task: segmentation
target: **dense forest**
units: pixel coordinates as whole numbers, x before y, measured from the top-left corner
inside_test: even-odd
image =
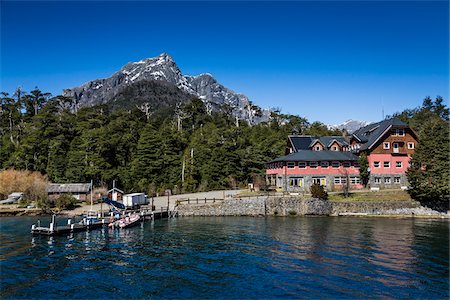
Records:
[[[277,111],[273,111],[269,123],[249,124],[244,120],[236,120],[226,106],[213,111],[197,98],[190,99],[180,106],[169,105],[159,108],[146,107],[140,99],[139,105],[133,105],[132,91],[127,93],[112,104],[78,109],[74,99],[61,96],[54,97],[36,88],[28,93],[18,89],[11,95],[3,92],[1,96],[0,117],[0,169],[11,168],[38,171],[46,175],[51,182],[88,182],[92,179],[96,185],[110,185],[113,179],[127,192],[140,191],[151,193],[172,189],[174,193],[236,187],[252,182],[262,182],[266,161],[284,154],[287,135],[294,133],[317,135],[342,135],[340,130],[330,130],[320,122],[309,123],[307,119],[292,115],[284,115]],[[125,95],[132,95],[126,100]],[[118,106],[119,102],[127,105]]]
[[[409,193],[415,199],[421,202],[422,204],[444,212],[449,210],[450,198],[450,141],[449,118],[449,109],[445,104],[443,98],[438,96],[434,101],[429,97],[426,97],[421,106],[413,109],[409,109],[395,114],[393,116],[407,123],[418,135],[419,142],[412,157],[410,167],[407,172],[408,181],[410,185]]]

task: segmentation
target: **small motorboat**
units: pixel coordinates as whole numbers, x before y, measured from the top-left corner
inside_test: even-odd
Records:
[[[119,226],[117,227],[122,228],[130,227],[137,224],[141,218],[139,214],[132,214],[129,216],[127,216],[120,219],[114,222],[109,224],[110,228],[111,227]]]

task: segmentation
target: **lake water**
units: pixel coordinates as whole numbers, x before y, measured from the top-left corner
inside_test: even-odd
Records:
[[[191,218],[150,221],[133,228],[118,230],[103,229],[55,237],[31,236],[29,230],[36,217],[5,217],[0,219],[1,298],[159,298],[223,298],[227,299],[260,298],[447,298],[449,291],[449,222],[444,220],[326,217],[259,218],[243,217]]]

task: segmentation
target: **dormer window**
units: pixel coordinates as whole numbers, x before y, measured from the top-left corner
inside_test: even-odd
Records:
[[[315,149],[316,151],[320,151],[320,146],[316,146]]]
[[[332,149],[334,151],[338,151],[338,147],[337,146],[333,146]]]
[[[390,143],[388,142],[384,142],[383,145],[383,149],[390,149]]]
[[[398,129],[396,129],[393,131],[393,135],[396,136],[404,136],[405,134],[404,129],[402,128]]]
[[[408,149],[414,149],[415,144],[413,143],[415,142],[408,142]]]

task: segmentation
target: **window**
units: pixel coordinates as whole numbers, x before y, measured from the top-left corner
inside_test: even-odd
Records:
[[[413,142],[408,142],[408,149],[414,149],[415,145]]]
[[[302,187],[303,185],[303,178],[301,177],[294,177],[290,178],[290,186],[293,187]]]
[[[351,184],[359,184],[360,182],[360,178],[355,176],[354,177],[350,177],[350,180]]]
[[[340,177],[334,177],[334,184],[340,184],[341,180],[340,182]]]
[[[383,165],[385,169],[386,168],[390,168],[390,162],[388,161],[384,161]]]
[[[293,168],[295,167],[295,163],[293,162],[288,162],[287,165],[287,167],[292,169]]]
[[[316,162],[310,162],[309,164],[310,168],[317,168],[318,167],[318,163]]]
[[[403,136],[405,135],[404,130],[405,129],[395,129],[394,134],[394,135],[399,136]]]
[[[374,183],[377,184],[381,184],[381,177],[375,177],[374,179]]]
[[[313,184],[319,184],[323,186],[327,185],[326,184],[326,179],[323,177],[316,177],[318,178],[313,178]]]
[[[374,168],[380,168],[380,162],[378,161],[374,161]]]
[[[298,165],[298,167],[304,169],[302,168],[306,168],[306,162],[299,162]]]
[[[400,177],[394,177],[394,183],[396,184],[400,184]]]
[[[329,163],[327,162],[321,162],[321,167],[324,168],[328,168],[329,167]]]
[[[338,147],[337,146],[333,146],[332,149],[334,151],[338,151]]]
[[[389,177],[384,177],[384,183],[387,184],[391,184],[391,178]]]
[[[342,164],[344,168],[349,168],[351,165],[351,163],[349,162],[343,162]]]
[[[358,162],[354,162],[353,164],[355,168],[359,168],[360,167]]]
[[[399,144],[397,143],[393,143],[393,149],[394,153],[398,153],[399,151]]]
[[[383,145],[383,149],[390,149],[390,143],[388,142],[384,142]]]
[[[332,163],[332,167],[335,168],[339,168],[340,166],[340,162],[334,161]]]
[[[346,184],[347,182],[347,178],[345,177],[341,177],[341,182],[342,184]]]
[[[402,162],[400,161],[396,161],[396,167],[398,168],[402,168]]]
[[[316,151],[320,151],[320,146],[316,146],[315,149]]]

